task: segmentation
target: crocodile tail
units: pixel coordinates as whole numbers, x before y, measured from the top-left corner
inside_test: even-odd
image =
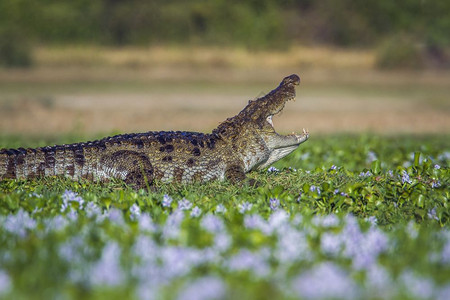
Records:
[[[58,146],[50,146],[41,148],[31,149],[17,148],[19,149],[4,149],[0,150],[0,180],[9,178],[14,179],[24,179],[36,177],[63,175],[76,179],[88,175],[89,171],[86,162],[84,151],[84,143]]]

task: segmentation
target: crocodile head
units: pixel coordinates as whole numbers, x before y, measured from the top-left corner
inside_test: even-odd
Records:
[[[237,115],[222,122],[214,132],[222,137],[232,137],[242,132],[242,128],[254,128],[258,130],[269,131],[274,132],[272,117],[282,111],[287,101],[295,99],[295,86],[300,84],[300,77],[294,74],[284,78],[278,87],[262,97],[255,100],[250,100],[245,108]]]
[[[273,116],[281,112],[283,109],[287,101],[291,100],[295,100],[296,93],[295,90],[295,86],[300,84],[300,77],[294,74],[284,78],[278,87],[263,97],[256,100],[250,100],[249,103],[245,109],[257,125],[261,128],[265,128],[274,132],[273,122],[272,120]],[[270,127],[266,126],[270,124]]]
[[[281,112],[287,101],[295,99],[295,86],[300,84],[300,77],[294,74],[283,79],[279,86],[264,96],[255,100],[250,100],[247,106],[237,115],[220,124],[218,128],[212,132],[224,139],[231,140],[233,144],[238,145],[239,149],[243,157],[250,157],[261,156],[253,159],[247,165],[249,170],[255,167],[264,168],[295,150],[300,144],[307,140],[309,136],[305,129],[300,135],[293,133],[289,135],[281,135],[276,132],[272,120],[273,116]],[[264,142],[264,151],[258,154],[254,152],[257,145],[252,145],[258,140]]]

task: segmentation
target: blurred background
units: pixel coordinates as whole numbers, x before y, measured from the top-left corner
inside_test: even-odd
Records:
[[[344,132],[373,132],[385,134],[412,133],[450,133],[450,1],[438,0],[324,0],[320,1],[304,0],[192,0],[127,0],[9,0],[0,2],[0,135],[30,135],[53,136],[74,133],[87,136],[156,130],[176,130],[209,131],[226,118],[237,114],[249,100],[262,96],[277,86],[283,77],[296,72],[303,80],[297,91],[297,101],[289,103],[282,114],[273,121],[278,132],[300,131],[304,126],[313,134]]]

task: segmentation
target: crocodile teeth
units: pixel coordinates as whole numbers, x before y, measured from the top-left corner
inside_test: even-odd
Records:
[[[266,118],[266,119],[269,124],[273,127],[274,127],[272,119],[272,115],[271,115]]]

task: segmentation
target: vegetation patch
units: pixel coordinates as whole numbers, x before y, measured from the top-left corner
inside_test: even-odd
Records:
[[[118,181],[102,184],[83,181],[75,182],[62,178],[48,178],[28,181],[10,180],[0,182],[0,298],[15,298],[160,299],[377,299],[381,298],[416,299],[444,299],[450,292],[449,170],[450,148],[448,136],[401,136],[389,137],[365,134],[360,136],[341,135],[314,137],[295,152],[269,169],[251,174],[260,183],[259,187],[237,186],[225,182],[185,185],[165,185],[158,183],[156,191],[135,191]],[[0,147],[16,147],[20,141],[16,138],[4,137],[0,142]]]

